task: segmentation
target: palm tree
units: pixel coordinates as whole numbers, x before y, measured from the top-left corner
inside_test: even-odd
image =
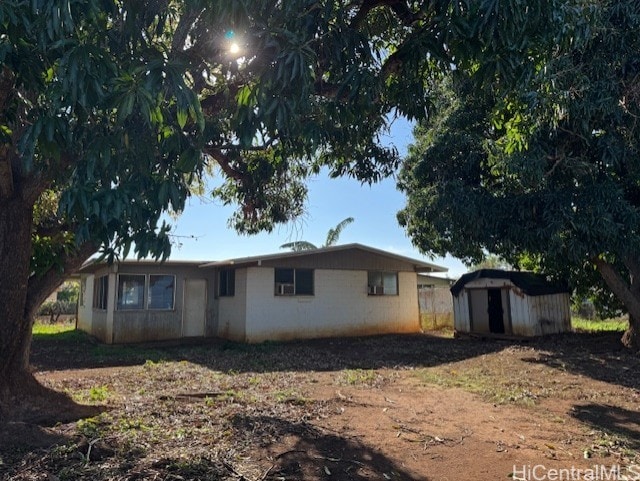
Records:
[[[325,242],[321,247],[329,247],[337,244],[338,240],[343,229],[348,225],[354,221],[354,217],[347,217],[336,225],[334,228],[329,229]],[[295,241],[280,245],[280,249],[290,249],[294,251],[314,250],[319,248],[317,246],[307,241]]]

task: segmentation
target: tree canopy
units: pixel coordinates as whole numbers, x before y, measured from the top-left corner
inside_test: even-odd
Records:
[[[439,90],[438,113],[425,121],[416,129],[416,141],[402,170],[399,186],[408,194],[408,203],[398,217],[420,249],[441,254],[450,253],[471,263],[480,261],[485,251],[499,255],[513,265],[534,266],[552,274],[570,278],[583,292],[603,285],[630,314],[630,329],[622,340],[637,349],[640,345],[638,335],[640,315],[640,208],[640,128],[637,122],[640,114],[640,12],[635,1],[597,2],[564,2],[549,19],[549,26],[537,35],[524,39],[520,58],[530,66],[512,81],[495,75],[490,82],[477,76],[480,69],[457,70],[435,87]]]
[[[527,16],[542,8],[523,1],[500,2],[363,0],[220,1],[204,0],[6,0],[0,2],[0,273],[0,406],[7,406],[8,395],[29,380],[28,358],[34,312],[48,294],[97,250],[112,259],[134,248],[139,256],[167,257],[170,250],[167,225],[157,225],[164,210],[181,211],[194,184],[209,170],[225,180],[211,195],[239,208],[230,223],[241,233],[255,233],[296,217],[304,210],[305,178],[325,167],[335,176],[348,175],[369,183],[391,174],[400,162],[396,151],[379,141],[391,115],[422,118],[430,108],[430,80],[466,54],[502,59],[484,70],[513,75],[516,70],[501,45],[514,43],[521,34],[541,28]]]

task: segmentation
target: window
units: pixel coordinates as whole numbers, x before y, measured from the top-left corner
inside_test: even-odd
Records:
[[[117,310],[136,309],[144,309],[144,299],[145,279],[145,275],[120,274],[118,277],[118,291]]]
[[[224,297],[231,296],[235,295],[235,269],[224,269],[219,272],[219,296]]]
[[[314,295],[314,271],[309,269],[275,268],[275,296],[294,295]]]
[[[368,295],[398,295],[398,278],[397,273],[393,272],[373,271],[368,271]]]
[[[106,275],[100,277],[95,280],[94,288],[93,307],[97,309],[105,310],[107,309],[108,291],[108,276]]]
[[[175,275],[150,275],[149,278],[148,301],[147,309],[165,309],[170,310],[174,308]]]

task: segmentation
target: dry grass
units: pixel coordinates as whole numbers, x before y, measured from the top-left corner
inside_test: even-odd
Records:
[[[502,342],[453,340],[445,336],[390,336],[356,339],[343,339],[249,346],[222,341],[192,346],[102,346],[82,335],[65,331],[58,334],[44,333],[33,342],[33,361],[41,382],[57,390],[67,392],[78,402],[103,406],[103,413],[77,422],[50,427],[39,433],[53,438],[45,447],[0,448],[0,477],[18,481],[41,479],[73,480],[196,479],[271,481],[279,479],[425,479],[404,468],[402,432],[407,439],[417,429],[410,418],[394,421],[399,437],[380,438],[381,445],[390,448],[398,442],[397,454],[369,451],[364,442],[329,430],[329,421],[344,414],[371,408],[366,400],[376,393],[386,400],[378,415],[389,407],[398,408],[398,387],[412,384],[472,392],[499,409],[522,409],[558,425],[580,425],[579,451],[617,461],[638,462],[640,431],[637,408],[640,398],[640,358],[620,349],[615,335],[570,335],[522,344]],[[468,447],[435,435],[415,435],[426,447],[448,448],[454,463]],[[297,452],[305,454],[293,464],[284,463]],[[415,400],[409,397],[407,412],[413,412]],[[569,414],[564,414],[559,406],[567,406]]]

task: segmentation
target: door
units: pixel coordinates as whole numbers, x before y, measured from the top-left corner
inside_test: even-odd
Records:
[[[185,279],[184,290],[183,319],[182,333],[183,337],[200,337],[205,335],[205,321],[207,297],[207,283],[206,279]]]
[[[489,328],[491,333],[505,333],[504,318],[504,312],[502,302],[502,294],[501,289],[493,288],[488,288],[488,309],[487,309],[489,320]]]

